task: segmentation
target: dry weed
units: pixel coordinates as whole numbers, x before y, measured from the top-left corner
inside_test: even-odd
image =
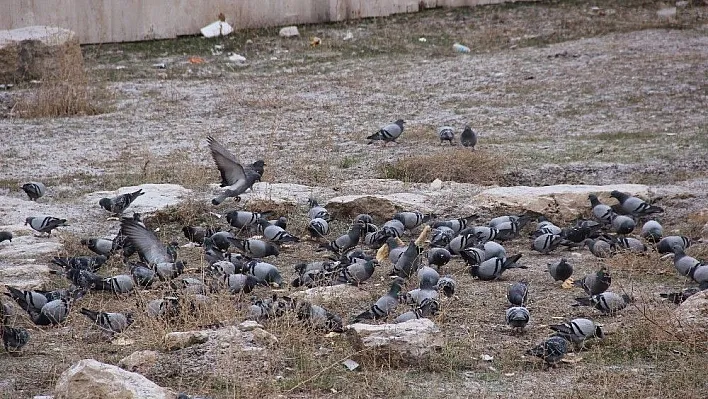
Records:
[[[388,163],[382,164],[380,172],[380,177],[384,178],[401,180],[407,182],[414,182],[429,183],[436,179],[463,183],[486,184],[498,184],[504,170],[504,161],[490,152],[482,150],[473,151],[466,148],[461,148],[448,151],[441,151],[436,154],[411,156]]]

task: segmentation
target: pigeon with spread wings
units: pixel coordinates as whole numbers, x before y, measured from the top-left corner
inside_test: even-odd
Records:
[[[222,181],[220,187],[227,187],[223,193],[212,200],[212,205],[218,205],[224,201],[227,197],[234,197],[236,201],[240,201],[240,195],[253,186],[255,182],[260,180],[264,171],[265,161],[259,160],[244,168],[234,155],[229,151],[219,142],[211,136],[207,136],[207,140],[209,144],[210,151],[220,173]]]

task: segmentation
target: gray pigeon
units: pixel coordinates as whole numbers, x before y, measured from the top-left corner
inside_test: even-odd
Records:
[[[419,287],[415,289],[408,292],[400,297],[401,302],[409,304],[413,304],[420,306],[425,299],[438,299],[437,285],[436,285],[438,281],[430,278],[425,278],[420,280]]]
[[[465,126],[465,127],[460,137],[461,144],[465,147],[470,147],[474,150],[477,143],[477,135],[469,126]]]
[[[424,214],[420,212],[399,212],[394,215],[392,219],[400,221],[403,225],[406,230],[411,230],[417,227],[435,217],[435,214]]]
[[[605,292],[611,284],[611,274],[603,267],[598,271],[587,275],[581,279],[573,282],[573,286],[581,287],[590,296]]]
[[[693,274],[698,267],[704,265],[702,262],[692,257],[685,254],[684,250],[681,246],[677,245],[674,248],[674,265],[679,274],[683,276],[689,276]]]
[[[599,310],[603,313],[609,314],[613,314],[618,311],[624,309],[627,305],[633,301],[632,298],[627,295],[622,295],[612,292],[605,292],[586,298],[582,297],[576,299],[577,304],[573,306],[589,306]]]
[[[387,237],[401,237],[403,234],[406,228],[403,222],[397,219],[392,219],[386,222],[382,225],[381,230]]]
[[[553,263],[548,263],[548,270],[551,276],[556,281],[565,281],[572,276],[573,270],[573,266],[567,262],[566,258],[562,258],[560,261]]]
[[[248,239],[230,238],[230,240],[236,248],[243,252],[244,256],[251,258],[264,258],[270,256],[279,256],[279,251],[278,247],[271,243],[269,243],[256,239]]]
[[[641,241],[635,238],[631,237],[618,237],[616,240],[616,247],[635,253],[645,253],[647,250],[647,246]]]
[[[447,247],[450,253],[463,256],[462,253],[466,251],[478,243],[478,240],[476,236],[472,234],[460,234],[452,239],[449,243]],[[467,255],[472,255],[471,253]]]
[[[308,216],[310,220],[319,218],[324,220],[328,222],[332,220],[332,218],[330,214],[325,207],[319,205],[315,199],[308,199],[308,204],[310,208],[308,212]]]
[[[330,233],[330,228],[328,223],[325,219],[321,218],[314,218],[309,221],[307,229],[311,236],[315,238],[320,238],[325,236]]]
[[[21,187],[23,191],[27,194],[31,201],[35,201],[41,197],[45,194],[46,189],[43,183],[39,182],[30,182],[22,185]]]
[[[462,218],[434,222],[431,226],[433,229],[441,227],[446,227],[452,229],[455,234],[459,234],[462,230],[467,228],[468,224],[469,224],[479,216],[475,214]]]
[[[224,286],[228,289],[230,294],[237,294],[242,292],[247,294],[253,291],[257,285],[268,286],[267,282],[258,278],[253,275],[248,275],[238,273],[240,274],[226,274],[220,277]]]
[[[153,232],[145,228],[143,224],[132,219],[124,219],[121,220],[121,230],[126,237],[135,247],[141,256],[149,266],[154,267],[159,277],[165,279],[173,278],[182,273],[184,269],[184,262],[176,260],[176,254],[170,252],[170,250],[157,238]],[[123,293],[127,288],[127,282],[122,287],[115,287],[115,281],[111,283],[113,291]]]
[[[396,277],[391,283],[389,291],[372,305],[370,309],[358,315],[353,319],[353,323],[357,323],[361,321],[374,319],[375,320],[383,318],[389,315],[397,306],[399,302],[398,296],[401,291],[404,281],[402,277]]]
[[[20,327],[12,327],[5,325],[0,325],[0,336],[2,336],[3,345],[5,349],[8,353],[14,353],[18,352],[28,343],[30,339],[30,335],[28,331],[24,328]]]
[[[229,151],[219,142],[209,135],[207,139],[212,157],[221,175],[221,187],[227,187],[223,193],[212,200],[212,205],[218,205],[224,201],[227,197],[234,197],[237,202],[241,200],[240,195],[247,191],[256,181],[260,181],[264,170],[265,163],[261,160],[256,161],[249,168],[244,168],[234,155]]]
[[[673,253],[674,247],[678,245],[685,249],[690,247],[692,243],[689,237],[682,236],[667,236],[662,238],[657,245],[657,251],[661,254]]]
[[[646,239],[653,242],[657,242],[661,240],[663,236],[663,228],[660,223],[654,220],[648,220],[642,227],[641,236]]]
[[[53,257],[51,262],[62,267],[66,270],[72,269],[88,270],[94,272],[98,270],[107,260],[106,255],[97,255],[99,256],[61,257]]]
[[[231,226],[239,229],[243,229],[248,227],[252,227],[257,226],[259,221],[266,215],[262,213],[243,211],[231,211],[226,214],[226,220]]]
[[[131,314],[127,313],[95,311],[84,308],[81,308],[81,313],[86,316],[100,327],[102,330],[111,334],[120,333],[133,323],[133,319]]]
[[[693,272],[689,276],[696,282],[697,282],[702,290],[708,289],[708,265],[700,265],[691,271]]]
[[[362,234],[365,224],[360,222],[355,222],[347,233],[326,244],[322,244],[321,247],[329,250],[336,253],[340,254],[352,248],[357,245]]]
[[[99,204],[101,207],[117,216],[121,215],[137,198],[145,193],[140,189],[134,192],[122,194],[112,198],[104,198],[100,199]]]
[[[323,330],[329,332],[343,333],[343,323],[341,317],[320,306],[312,304],[306,301],[303,301],[298,304],[296,312],[299,320],[306,322],[311,328]]]
[[[69,299],[58,299],[47,302],[38,313],[35,309],[27,309],[30,317],[34,324],[43,326],[48,325],[54,325],[63,323],[66,319],[69,313],[70,303]]]
[[[587,245],[591,253],[595,256],[601,258],[611,257],[615,249],[614,244],[601,239],[596,239],[596,240],[588,238],[584,242],[585,245]]]
[[[604,224],[610,224],[615,213],[610,206],[601,203],[596,195],[590,193],[589,198],[591,202],[593,216],[599,221]]]
[[[219,231],[211,227],[187,226],[183,226],[182,230],[185,237],[191,242],[195,243],[199,245],[203,245],[205,238],[210,237]]]
[[[438,300],[433,298],[427,298],[422,301],[420,305],[416,307],[412,310],[402,314],[395,318],[393,322],[394,324],[401,323],[411,320],[423,318],[428,318],[433,316],[438,313],[440,308],[440,304]]]
[[[146,264],[142,263],[135,263],[129,265],[129,269],[135,283],[139,286],[145,288],[150,287],[153,283],[157,277],[156,272]]]
[[[341,269],[340,273],[337,279],[337,282],[342,283],[346,283],[354,285],[358,285],[372,277],[375,270],[375,266],[379,263],[375,260],[359,260]]]
[[[576,344],[582,344],[586,339],[597,338],[601,339],[604,338],[604,334],[600,326],[596,325],[592,320],[584,318],[577,318],[566,323],[548,326],[551,330],[555,331],[555,335],[565,338],[567,340]]]
[[[507,309],[505,313],[505,318],[507,325],[513,328],[518,329],[523,329],[527,325],[530,320],[530,313],[526,307],[520,306],[515,306]]]
[[[612,229],[618,234],[623,235],[631,233],[635,229],[636,225],[635,220],[631,217],[623,215],[618,215],[614,214],[611,221]]]
[[[114,276],[102,278],[94,282],[94,289],[112,292],[117,295],[131,293],[134,289],[134,281],[131,275],[122,274]],[[175,277],[182,272],[168,275],[160,269],[161,264],[158,264],[156,270],[157,275],[165,279]],[[170,266],[175,264],[169,263]]]
[[[164,298],[155,299],[148,302],[146,306],[146,310],[149,317],[154,318],[161,318],[170,319],[178,315],[181,309],[179,298],[175,297],[162,297]]]
[[[417,268],[421,260],[420,256],[424,248],[418,246],[415,241],[411,241],[396,262],[390,275],[394,275],[405,278],[410,277]]]
[[[444,141],[448,141],[450,145],[455,145],[455,141],[454,130],[452,127],[448,126],[444,126],[438,129],[438,136],[440,140],[440,142],[441,146],[444,142]]]
[[[478,265],[471,266],[470,272],[473,277],[477,277],[481,280],[486,281],[490,281],[499,278],[505,270],[513,268],[522,268],[526,270],[527,266],[518,265],[516,262],[522,257],[522,254],[518,254],[507,258],[495,258],[487,260]]]
[[[56,228],[64,226],[68,226],[66,223],[66,219],[60,219],[55,217],[49,216],[38,216],[34,217],[30,217],[26,218],[25,225],[29,225],[33,229],[41,233],[46,233],[51,237],[51,231]]]
[[[259,222],[260,229],[261,229],[264,237],[269,240],[273,242],[278,244],[291,242],[299,242],[300,239],[279,226],[272,224],[266,219],[261,219]]]
[[[622,210],[628,214],[635,216],[644,216],[656,213],[662,213],[664,212],[663,208],[649,204],[639,198],[630,195],[616,190],[611,192],[610,196],[618,200],[620,203]]]
[[[109,257],[113,250],[113,240],[102,238],[91,238],[89,239],[82,239],[81,244],[86,246],[92,251],[97,254]]]
[[[506,257],[506,250],[502,245],[497,243],[493,241],[488,241],[483,245],[484,253],[484,259],[482,260],[487,260],[496,257],[501,258]]]
[[[376,141],[382,141],[386,144],[390,142],[396,142],[396,139],[401,135],[404,130],[405,121],[400,119],[392,123],[387,125],[382,128],[377,132],[371,135],[366,137],[369,141],[370,140],[368,144],[371,144]]]
[[[526,351],[526,355],[532,355],[543,359],[548,366],[553,366],[557,365],[567,353],[568,347],[568,342],[565,338],[558,336],[554,336],[549,338],[542,343],[533,348]]]
[[[12,242],[12,240],[13,236],[11,232],[7,231],[0,231],[0,243],[7,240],[7,241]]]
[[[39,312],[45,304],[52,299],[49,299],[46,291],[25,291],[6,285],[9,292],[5,293],[5,295],[13,299],[23,310],[28,311],[32,309]]]
[[[455,236],[456,234],[450,227],[441,226],[433,229],[432,228],[430,241],[429,245],[432,247],[439,247],[441,248],[446,247]]]
[[[427,259],[429,264],[437,266],[437,267],[441,267],[447,264],[451,259],[451,254],[447,249],[443,248],[432,248],[427,251]]]
[[[512,305],[519,306],[525,306],[527,302],[528,298],[528,282],[522,280],[522,281],[515,283],[508,288],[507,298]]]
[[[549,233],[545,233],[535,238],[532,244],[532,249],[543,254],[547,254],[556,249],[561,243],[563,239],[560,235],[556,235]]]
[[[249,274],[256,277],[257,279],[265,281],[265,282],[275,284],[279,287],[283,287],[283,279],[277,267],[269,263],[253,260],[245,264],[243,273]]]
[[[442,291],[444,296],[449,297],[454,296],[456,289],[456,281],[450,276],[442,276],[438,281],[437,285],[437,289]]]

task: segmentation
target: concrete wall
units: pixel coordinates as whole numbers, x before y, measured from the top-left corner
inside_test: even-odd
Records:
[[[171,38],[181,35],[199,34],[200,28],[216,20],[219,13],[223,13],[228,21],[235,29],[335,21],[368,17],[385,16],[397,13],[415,12],[422,8],[469,6],[484,4],[501,3],[510,0],[0,0],[0,31],[35,25],[50,25],[70,29],[78,33],[81,43],[101,43]]]

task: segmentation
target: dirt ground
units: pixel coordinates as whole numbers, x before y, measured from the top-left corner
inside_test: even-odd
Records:
[[[10,105],[37,87],[21,86],[0,95],[0,136],[0,191],[3,196],[23,198],[17,183],[38,179],[51,187],[40,208],[70,219],[72,225],[52,239],[65,245],[57,254],[87,253],[77,240],[115,232],[116,222],[105,222],[106,213],[82,200],[85,193],[147,183],[177,183],[194,190],[194,199],[155,223],[165,241],[175,239],[184,244],[180,223],[204,223],[218,177],[204,139],[213,134],[244,161],[266,160],[265,181],[311,185],[316,196],[427,190],[429,181],[363,185],[347,181],[387,177],[387,166],[401,160],[455,151],[436,140],[436,127],[471,125],[480,135],[478,153],[497,162],[495,185],[599,184],[646,183],[666,213],[659,218],[667,230],[700,238],[701,226],[693,216],[708,205],[708,8],[692,1],[669,19],[657,17],[662,2],[608,0],[591,3],[574,1],[431,10],[418,14],[300,27],[301,38],[279,39],[276,29],[241,31],[221,40],[190,37],[167,41],[83,47],[86,66],[99,115],[27,119],[13,113]],[[706,337],[683,338],[667,327],[674,305],[660,301],[658,293],[687,286],[670,263],[657,255],[621,256],[602,263],[584,250],[543,256],[532,252],[526,237],[505,245],[510,253],[522,252],[527,270],[509,270],[499,282],[474,281],[458,258],[444,268],[458,280],[459,293],[443,303],[443,313],[436,317],[446,347],[424,364],[401,366],[380,363],[352,373],[337,364],[355,352],[343,337],[327,337],[307,331],[291,316],[265,325],[281,341],[262,358],[213,365],[188,350],[163,357],[144,374],[162,386],[214,398],[264,397],[528,397],[705,398],[708,387],[705,378]],[[215,303],[205,314],[189,315],[176,325],[162,325],[141,315],[124,336],[134,342],[126,347],[104,342],[82,314],[72,313],[66,326],[42,329],[28,326],[33,338],[19,357],[0,352],[0,398],[15,398],[50,393],[60,373],[76,361],[88,357],[114,364],[136,350],[160,349],[163,333],[243,320],[246,299],[215,295]],[[582,291],[562,289],[547,276],[544,265],[563,256],[573,261],[576,278],[607,264],[613,269],[613,290],[631,292],[638,301],[617,316],[603,316],[586,308],[569,307]],[[609,337],[577,355],[581,360],[548,370],[522,353],[550,334],[547,325],[584,315],[606,325]],[[508,284],[523,278],[530,282],[532,322],[522,335],[511,334],[503,320]],[[121,299],[92,293],[80,306],[141,312],[142,300],[160,296],[162,292],[143,292],[137,298]],[[317,259],[316,244],[305,242],[286,249],[275,262],[289,281],[294,263]],[[366,136],[399,117],[408,122],[397,146],[367,145]],[[430,167],[442,181],[473,181],[452,159]],[[385,291],[389,264],[384,264],[364,288],[373,301]],[[0,226],[22,224],[25,208],[0,205]],[[370,304],[344,298],[330,309],[348,318]],[[463,203],[487,186],[467,182],[449,202]],[[295,234],[304,234],[304,203],[288,214]],[[200,248],[181,249],[191,265],[200,261]],[[230,51],[247,57],[246,65],[237,65],[226,58]],[[454,53],[451,46],[457,41],[472,48],[469,54]],[[705,242],[691,248],[692,255],[708,257]],[[122,270],[118,259],[111,260],[104,274]],[[441,216],[465,216],[444,212],[455,207],[440,202]],[[337,221],[332,238],[345,230],[347,221]],[[315,35],[323,40],[320,46],[309,45]],[[228,203],[215,209],[222,213],[235,205]],[[54,278],[49,288],[67,284]],[[189,57],[200,57],[204,63],[190,63]]]

